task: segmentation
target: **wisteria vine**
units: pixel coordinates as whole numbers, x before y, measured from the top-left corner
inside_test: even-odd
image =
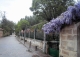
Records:
[[[43,25],[42,30],[44,30],[45,33],[48,34],[52,32],[52,33],[55,32],[60,32],[61,29],[63,25],[68,25],[73,24],[71,23],[78,21],[76,20],[80,21],[80,2],[78,3],[73,6],[69,6],[66,11],[61,14],[61,15],[54,19],[54,18],[49,22],[48,23]]]

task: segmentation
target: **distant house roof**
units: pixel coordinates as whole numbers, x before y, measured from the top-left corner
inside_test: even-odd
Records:
[[[60,32],[60,31],[64,26],[69,25],[70,25],[74,22],[79,22],[80,20],[80,3],[77,3],[77,4],[73,6],[69,6],[67,9],[67,11],[63,12],[60,16],[54,19],[54,18],[49,22],[46,24],[44,24],[42,29],[43,29],[45,33],[48,33],[46,34],[53,32],[51,33],[56,32]]]

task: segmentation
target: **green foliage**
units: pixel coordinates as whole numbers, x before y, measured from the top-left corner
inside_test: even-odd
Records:
[[[29,22],[24,19],[21,19],[18,23],[18,27],[20,27],[20,29],[23,29],[29,26]]]
[[[29,22],[30,26],[32,26],[39,23],[42,19],[41,17],[37,16],[33,15],[35,16],[29,16],[31,17],[25,16],[24,20],[25,19]]]
[[[23,18],[16,24],[15,28],[16,34],[18,34],[20,30],[21,32],[22,29],[29,28],[34,25],[39,23],[42,22],[42,18],[34,15],[35,16],[32,16],[28,17],[30,16],[25,16],[25,18]],[[44,22],[43,21],[43,23],[44,23]],[[41,28],[41,27],[40,26],[40,28]]]
[[[46,34],[46,40],[49,41],[53,41],[51,40],[55,41],[59,41],[59,34]]]
[[[48,21],[52,20],[51,19],[56,17],[66,10],[67,6],[75,4],[74,3],[74,1],[72,0],[33,0],[32,5],[33,6],[29,9],[34,12],[32,13],[37,16],[40,16],[44,19]]]
[[[12,34],[12,33],[14,30],[14,28],[15,24],[11,21],[7,20],[7,19],[4,15],[1,22],[1,27],[3,30],[4,36],[6,36]]]
[[[19,33],[19,31],[23,30],[28,27],[29,27],[29,22],[26,20],[22,18],[17,24],[15,27],[15,32],[18,33]]]
[[[47,21],[43,21],[35,25],[30,27],[30,29],[36,29],[41,30],[43,25],[46,23],[47,23]]]

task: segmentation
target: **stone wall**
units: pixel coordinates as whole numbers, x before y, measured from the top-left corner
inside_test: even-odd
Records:
[[[0,30],[0,37],[4,36],[3,35],[3,31]]]
[[[77,28],[80,23],[76,23],[78,24],[73,24],[62,29],[60,33],[60,43],[59,47],[60,51],[59,50],[60,54],[60,57],[77,57]]]
[[[43,41],[39,40],[38,40],[34,39],[36,40],[29,38],[25,38],[27,41],[28,42],[30,43],[30,40],[33,46],[37,46],[39,50],[40,49],[42,52],[43,48]]]

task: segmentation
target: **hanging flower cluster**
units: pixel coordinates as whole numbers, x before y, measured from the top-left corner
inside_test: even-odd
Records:
[[[77,4],[73,6],[69,6],[67,9],[67,11],[63,12],[61,15],[54,19],[54,18],[48,23],[43,25],[42,30],[44,30],[44,32],[48,34],[48,33],[55,32],[60,32],[61,29],[64,24],[69,25],[73,23],[71,22],[73,22],[80,19],[80,3],[77,3]]]

